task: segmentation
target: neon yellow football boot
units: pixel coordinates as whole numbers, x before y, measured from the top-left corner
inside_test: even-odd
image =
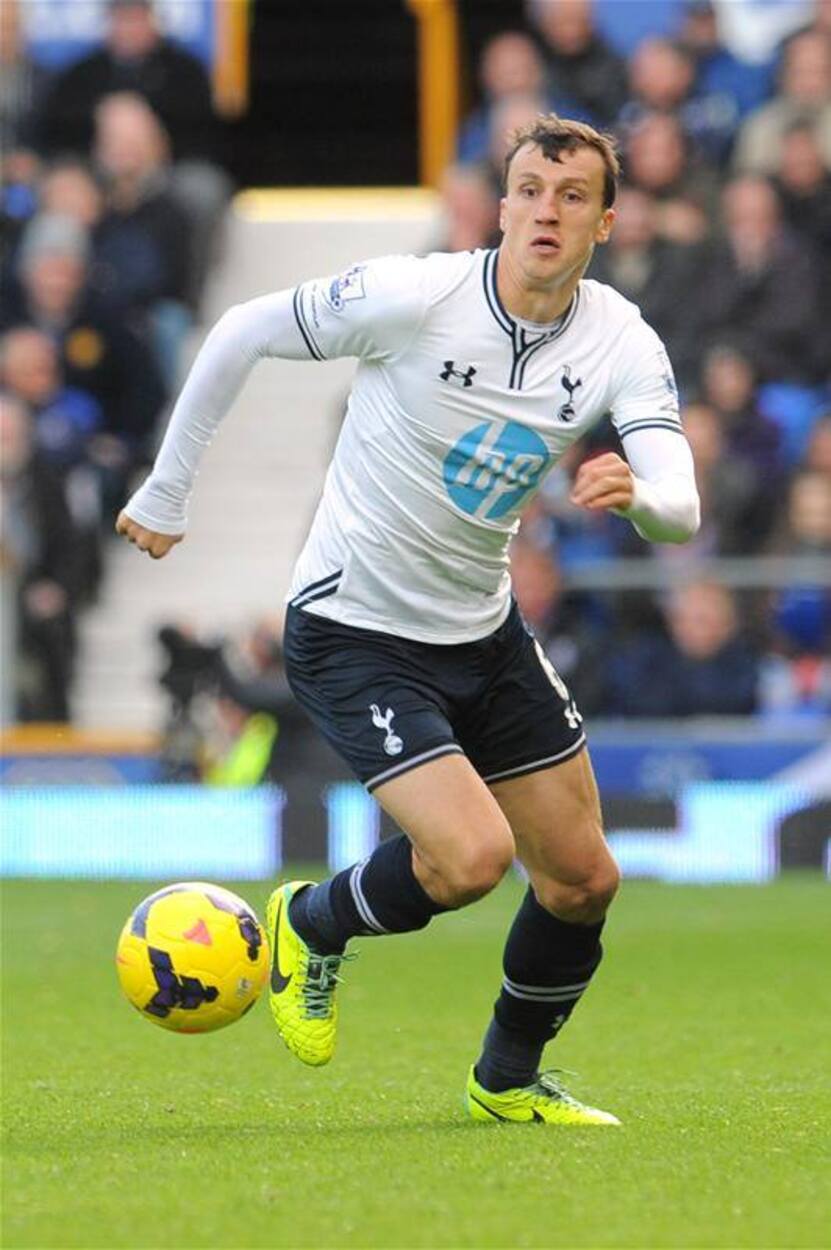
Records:
[[[341,979],[337,972],[346,955],[317,955],[295,931],[289,919],[289,906],[292,898],[302,889],[315,883],[304,881],[293,881],[279,886],[270,896],[267,904],[266,919],[271,951],[271,971],[269,993],[270,1008],[280,1035],[290,1051],[309,1066],[321,1066],[329,1062],[334,1052],[337,1020],[337,1006],[334,1000],[335,990]]]
[[[583,1104],[567,1092],[554,1072],[542,1072],[532,1084],[498,1093],[489,1092],[479,1084],[471,1067],[468,1077],[465,1099],[468,1112],[474,1120],[485,1122],[535,1122],[566,1125],[620,1125],[620,1121],[612,1114]]]

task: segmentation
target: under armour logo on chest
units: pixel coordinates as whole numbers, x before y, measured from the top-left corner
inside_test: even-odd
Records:
[[[451,360],[444,362],[444,367],[438,376],[444,381],[449,381],[452,379],[458,379],[464,389],[472,386],[472,380],[477,371],[474,366],[470,366],[465,370],[455,369],[455,361]]]
[[[565,364],[560,381],[568,396],[567,401],[558,409],[557,417],[562,420],[567,421],[575,416],[574,393],[582,384],[582,379],[578,378],[575,382],[571,382],[571,367]]]

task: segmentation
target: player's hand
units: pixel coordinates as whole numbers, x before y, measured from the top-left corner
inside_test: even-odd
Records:
[[[117,519],[115,527],[116,532],[138,547],[142,551],[146,552],[154,559],[160,559],[167,555],[173,546],[183,540],[184,534],[174,535],[162,534],[142,526],[128,516],[126,511],[122,510]]]
[[[632,506],[634,499],[634,476],[627,462],[615,453],[606,453],[582,464],[577,472],[570,495],[571,503],[592,510],[625,510]]]

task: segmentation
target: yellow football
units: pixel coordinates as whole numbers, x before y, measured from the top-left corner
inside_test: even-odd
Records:
[[[182,1033],[204,1033],[227,1026],[249,1011],[261,993],[268,974],[268,946],[265,933],[252,908],[238,896],[219,886],[201,882],[185,882],[165,887],[144,899],[129,917],[118,940],[116,959],[118,976],[125,995],[142,1016],[164,1028]]]

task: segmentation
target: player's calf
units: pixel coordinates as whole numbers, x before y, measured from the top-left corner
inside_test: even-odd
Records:
[[[575,923],[549,912],[537,898],[535,886],[528,890],[509,933],[503,959],[504,979],[475,1072],[477,1082],[494,1093],[531,1086],[538,1075],[544,1046],[561,1031],[587,988],[602,958],[601,934],[604,921]]]
[[[291,903],[291,922],[296,931],[311,949],[320,954],[339,954],[352,937],[411,932],[425,927],[433,916],[448,909],[444,903],[434,898],[424,889],[415,872],[412,845],[406,836],[398,835],[379,844],[368,859],[338,873],[327,881],[298,893]]]

